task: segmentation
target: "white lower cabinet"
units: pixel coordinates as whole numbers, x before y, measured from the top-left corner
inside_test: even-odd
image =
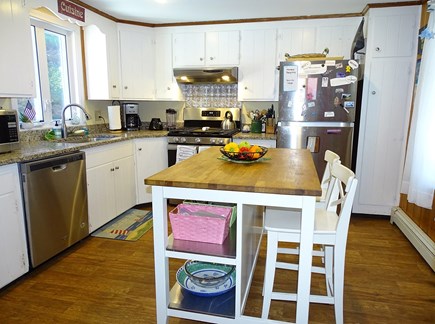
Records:
[[[167,168],[168,166],[167,141],[167,137],[137,139],[134,141],[135,149],[135,157],[137,186],[136,190],[137,204],[148,203],[152,201],[152,197],[151,186],[144,184],[144,179],[154,174]]]
[[[20,187],[20,183],[17,163],[0,167],[0,200],[0,226],[2,233],[0,236],[0,289],[27,272],[29,267],[24,220],[24,215]]]
[[[86,154],[86,165],[89,213],[89,232],[91,233],[97,229],[136,204],[136,186],[134,166],[133,146],[131,141],[121,143],[117,143],[101,146],[97,148],[85,150]]]

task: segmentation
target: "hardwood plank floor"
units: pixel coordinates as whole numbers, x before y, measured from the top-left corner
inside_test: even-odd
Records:
[[[155,295],[153,261],[153,234],[150,230],[139,241],[129,242],[89,237],[0,291],[0,323],[155,323]],[[346,323],[435,323],[435,274],[399,230],[386,219],[353,216],[351,221],[346,260],[344,318]],[[265,239],[262,248],[246,311],[250,315],[258,316],[261,312],[261,292],[264,268]],[[295,303],[273,301],[269,318],[290,321],[295,319]],[[334,323],[333,306],[310,304],[310,323]],[[281,272],[277,275],[276,284],[280,288],[295,289],[297,273]],[[171,281],[175,276],[175,272],[183,261],[170,261]],[[323,279],[314,277],[312,291],[322,290]],[[171,319],[170,323],[195,323],[187,320]]]

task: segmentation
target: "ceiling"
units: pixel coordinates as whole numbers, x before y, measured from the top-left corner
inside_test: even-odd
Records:
[[[361,13],[367,4],[407,2],[406,0],[121,0],[82,0],[74,2],[88,5],[114,17],[120,20],[124,20],[152,24],[164,24],[229,20],[252,19],[305,16],[314,15],[347,14],[354,14]]]

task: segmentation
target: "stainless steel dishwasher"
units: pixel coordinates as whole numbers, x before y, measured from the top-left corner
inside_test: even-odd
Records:
[[[25,208],[28,242],[29,240],[30,259],[31,265],[35,267],[77,242],[89,234],[88,223],[88,212],[85,155],[82,151],[51,158],[27,162],[20,165]]]

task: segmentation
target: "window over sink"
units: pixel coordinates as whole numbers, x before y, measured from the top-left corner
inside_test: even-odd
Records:
[[[36,10],[32,10],[30,19],[34,62],[36,86],[36,98],[17,98],[12,100],[13,108],[31,119],[33,124],[51,127],[53,122],[61,119],[62,110],[67,104],[84,102],[83,83],[80,32],[80,27],[73,23],[62,20],[46,9],[41,8]],[[73,124],[79,124],[84,122],[81,112],[76,108],[66,110],[66,118]]]

